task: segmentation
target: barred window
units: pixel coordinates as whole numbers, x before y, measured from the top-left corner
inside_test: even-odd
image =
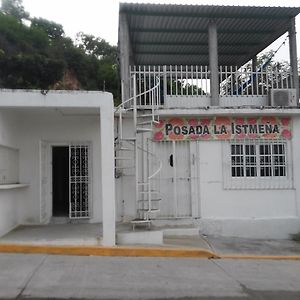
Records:
[[[231,144],[231,177],[265,177],[286,176],[286,147],[285,142],[281,141],[271,141],[260,143],[253,143],[252,141],[246,142],[241,142],[237,141]]]
[[[292,155],[290,141],[285,139],[270,140],[264,139],[234,139],[236,140],[224,141],[223,144],[223,189],[288,189],[293,188]]]

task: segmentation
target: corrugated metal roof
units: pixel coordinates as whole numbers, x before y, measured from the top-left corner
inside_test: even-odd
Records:
[[[159,65],[164,64],[183,64],[204,65],[208,64],[208,25],[210,20],[214,19],[218,27],[218,48],[220,65],[242,65],[274,41],[288,30],[291,19],[300,13],[300,7],[268,7],[232,6],[186,5],[120,3],[120,13],[126,14],[128,23],[135,64]]]

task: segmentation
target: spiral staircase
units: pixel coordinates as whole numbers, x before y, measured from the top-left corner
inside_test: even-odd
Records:
[[[130,221],[134,229],[136,225],[145,225],[150,227],[152,220],[160,210],[160,203],[161,199],[159,190],[156,188],[155,181],[162,168],[162,163],[158,157],[146,147],[142,144],[143,137],[151,137],[152,130],[156,123],[159,123],[159,117],[157,113],[160,101],[160,81],[158,76],[153,83],[153,87],[141,93],[137,94],[137,83],[136,74],[131,77],[131,84],[133,93],[132,97],[122,102],[114,111],[118,117],[118,130],[115,139],[115,173],[116,177],[120,177],[124,175],[124,170],[129,169],[134,169],[134,178],[136,217]],[[132,135],[124,134],[124,123],[125,117],[130,116],[133,126]],[[147,106],[142,100],[140,99],[147,99]]]

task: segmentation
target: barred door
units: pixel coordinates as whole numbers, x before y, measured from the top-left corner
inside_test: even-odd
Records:
[[[69,216],[71,219],[90,218],[90,210],[91,196],[90,187],[91,183],[89,166],[90,164],[90,146],[85,144],[86,145],[73,145],[69,146],[69,157],[70,161],[69,180]]]
[[[152,142],[152,152],[156,154],[160,159],[162,163],[162,169],[160,175],[155,178],[154,180],[159,187],[161,197],[160,208],[160,213],[158,217],[163,218],[184,218],[192,216],[192,204],[191,181],[191,163],[190,142],[182,142],[184,141],[176,142],[166,142]]]

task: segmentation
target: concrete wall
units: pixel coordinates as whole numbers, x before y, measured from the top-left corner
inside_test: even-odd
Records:
[[[20,190],[16,189],[0,189],[0,236],[6,233],[12,229],[19,224],[18,209],[20,197]],[[17,128],[17,118],[16,114],[6,110],[0,110],[0,145],[3,147],[9,147],[6,149],[17,149],[18,145],[18,136],[19,136]],[[3,165],[6,168],[10,166],[7,163],[6,156],[0,156],[0,169]]]
[[[300,116],[292,116],[293,124],[293,136],[290,142],[290,162],[289,171],[291,171],[292,185],[286,188],[266,188],[236,189],[224,188],[224,160],[230,160],[230,157],[225,157],[224,152],[224,144],[228,142],[216,141],[199,141],[197,146],[198,168],[198,202],[195,206],[198,210],[198,214],[194,212],[193,216],[198,215],[198,218],[187,221],[198,225],[202,231],[208,234],[217,234],[231,236],[266,238],[288,238],[290,233],[295,233],[300,231],[300,164],[296,163],[300,161],[300,137],[296,134],[300,129]],[[118,203],[124,200],[122,212],[129,220],[135,213],[133,188],[134,178],[131,174],[128,174],[118,179],[117,188],[119,192]],[[156,222],[159,224],[166,224],[171,223],[174,225],[174,221]],[[127,121],[127,131],[130,126]],[[194,205],[192,203],[185,202],[189,205]],[[174,191],[170,189],[170,195]]]
[[[0,146],[13,147],[19,151],[19,181],[29,185],[21,190],[10,189],[2,193],[5,187],[0,185],[0,216],[4,218],[0,223],[0,236],[16,225],[24,223],[33,224],[40,223],[41,197],[42,191],[45,184],[41,184],[42,167],[41,161],[45,161],[39,148],[45,148],[43,141],[48,143],[49,147],[53,144],[65,144],[83,142],[90,142],[92,147],[92,202],[92,215],[91,222],[103,221],[103,245],[115,245],[115,203],[114,176],[113,99],[112,94],[98,91],[91,92],[79,91],[50,91],[45,94],[35,90],[0,90],[0,106],[1,110],[0,121]],[[48,213],[53,213],[47,206]]]
[[[82,142],[91,142],[92,162],[92,195],[93,203],[92,207],[93,211],[92,215],[91,222],[101,221],[102,208],[101,193],[99,182],[100,172],[100,124],[98,116],[64,116],[59,111],[51,110],[42,111],[38,110],[30,112],[19,112],[20,136],[19,140],[20,158],[20,181],[28,183],[29,187],[23,192],[22,210],[21,223],[40,223],[40,161],[39,157],[40,153],[40,141],[44,141],[54,145]],[[48,209],[51,209],[51,205],[47,205]],[[49,153],[51,161],[51,149]],[[48,178],[50,185],[52,180]]]

